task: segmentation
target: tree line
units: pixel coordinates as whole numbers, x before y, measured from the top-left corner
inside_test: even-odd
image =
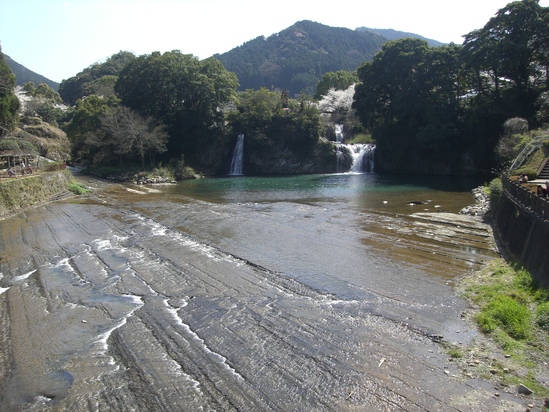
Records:
[[[46,86],[25,85],[24,90],[37,101],[32,112],[59,124],[71,140],[74,160],[92,164],[138,164],[141,168],[161,162],[191,165],[208,173],[222,173],[237,134],[245,134],[248,165],[259,164],[259,159],[292,152],[295,160],[320,159],[327,165],[335,152],[323,137],[330,138],[330,126],[323,119],[348,125],[348,134],[369,134],[378,144],[378,170],[436,174],[485,172],[501,163],[495,148],[501,139],[503,126],[509,118],[524,118],[530,128],[543,126],[549,120],[549,12],[535,0],[523,0],[510,3],[498,12],[485,26],[466,35],[463,45],[431,47],[423,40],[408,38],[385,43],[371,61],[363,63],[357,71],[329,71],[317,82],[315,96],[304,93],[294,99],[284,90],[275,91],[262,87],[241,89],[236,73],[228,70],[216,57],[203,60],[177,51],[136,56],[128,52],[120,52],[61,83],[58,94]],[[18,100],[13,95],[14,80],[0,58],[0,122],[4,136],[17,125]],[[282,41],[289,48],[313,41],[314,37],[304,38]],[[55,104],[61,99],[71,107],[61,112]],[[266,170],[250,167],[258,173]]]
[[[358,70],[359,83],[356,88],[353,106],[365,127],[369,129],[378,144],[380,169],[390,171],[409,171],[431,173],[466,173],[469,168],[489,170],[502,164],[494,150],[502,134],[502,129],[506,120],[516,117],[525,118],[531,128],[543,126],[549,120],[541,109],[547,105],[547,91],[549,83],[549,9],[541,7],[537,0],[524,0],[510,3],[499,11],[484,27],[467,34],[462,46],[452,45],[433,48],[419,39],[401,39],[387,43],[371,62],[364,63]]]

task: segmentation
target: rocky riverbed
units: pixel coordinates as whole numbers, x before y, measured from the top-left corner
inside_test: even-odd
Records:
[[[494,253],[489,230],[479,219],[453,213],[431,213],[423,211],[405,215],[382,210],[346,209],[332,201],[282,201],[225,203],[210,195],[186,196],[160,185],[158,190],[137,190],[132,186],[86,181],[94,190],[91,195],[34,209],[0,222],[0,346],[0,409],[13,411],[96,410],[138,411],[231,410],[253,411],[298,410],[487,411],[524,410],[529,402],[518,393],[502,391],[476,376],[467,376],[449,357],[441,342],[466,345],[481,337],[462,316],[468,305],[453,294],[450,272],[476,268]],[[448,268],[447,281],[440,268]]]

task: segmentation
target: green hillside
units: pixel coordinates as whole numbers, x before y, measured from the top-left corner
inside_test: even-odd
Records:
[[[226,53],[213,55],[229,70],[236,73],[240,83],[240,90],[251,89],[258,89],[262,87],[276,88],[288,91],[291,96],[303,91],[313,95],[317,83],[325,72],[343,70],[354,71],[365,61],[371,61],[373,57],[387,40],[381,36],[370,32],[363,32],[342,28],[337,28],[310,21],[300,21],[286,29],[267,38],[260,36]]]

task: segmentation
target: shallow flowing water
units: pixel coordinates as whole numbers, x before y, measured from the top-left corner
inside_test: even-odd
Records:
[[[284,177],[235,177],[187,181],[174,186],[143,187],[99,184],[93,196],[40,207],[0,222],[0,349],[0,410],[228,411],[417,410],[488,410],[516,399],[494,398],[483,382],[465,380],[452,367],[437,341],[468,343],[478,333],[459,316],[467,307],[450,288],[455,278],[476,269],[495,254],[489,228],[479,220],[458,215],[458,210],[472,202],[470,190],[481,182],[466,179],[386,177],[370,174],[344,174]]]

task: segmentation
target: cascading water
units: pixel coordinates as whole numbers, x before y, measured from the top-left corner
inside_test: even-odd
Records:
[[[244,134],[239,134],[237,140],[236,144],[233,151],[233,155],[231,163],[230,171],[229,175],[235,175],[233,176],[243,175],[243,165],[244,143]]]
[[[336,160],[337,164],[336,166],[336,170],[339,174],[341,171],[341,161],[344,155],[342,151],[341,152],[341,147],[343,144],[343,125],[339,124],[335,124],[334,126],[334,130],[336,139]]]
[[[337,143],[342,143],[343,141],[343,125],[339,124],[335,124],[334,127],[335,134]]]
[[[350,172],[353,173],[374,172],[374,156],[375,146],[371,144],[355,144],[353,145],[347,145],[347,146],[351,152],[353,160]]]
[[[371,144],[347,144],[343,143],[344,140],[343,125],[339,124],[335,124],[334,129],[336,140],[336,148],[337,172],[342,173],[341,166],[342,160],[345,156],[344,151],[347,151],[352,157],[351,168],[345,172],[352,173],[374,172],[374,159],[375,145]]]

